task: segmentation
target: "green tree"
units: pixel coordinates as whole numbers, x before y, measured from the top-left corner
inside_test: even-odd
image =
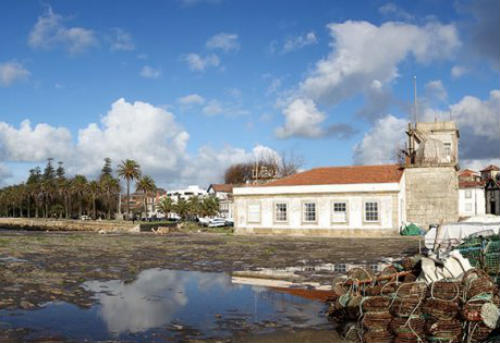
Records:
[[[65,171],[62,160],[58,162],[58,167],[56,171],[56,175],[58,180],[63,180],[65,177]]]
[[[213,196],[203,198],[201,204],[201,210],[200,212],[201,216],[205,217],[209,217],[216,216],[219,212],[219,202],[217,198]]]
[[[119,197],[120,195],[120,184],[118,180],[109,175],[106,174],[102,176],[100,181],[101,187],[106,196],[107,218],[108,220],[111,219],[111,208],[113,207],[113,203],[112,199],[114,194],[118,193]]]
[[[138,180],[136,184],[136,191],[142,191],[144,194],[144,209],[146,218],[148,218],[147,201],[148,195],[149,195],[156,191],[156,186],[154,180],[149,176],[145,175]]]
[[[98,182],[94,180],[89,183],[88,184],[88,190],[90,194],[91,198],[92,208],[92,219],[96,219],[97,218],[96,207],[96,202],[97,198],[100,194],[101,190],[101,186],[99,182]]]
[[[85,176],[81,175],[75,175],[71,183],[72,193],[74,195],[75,195],[78,202],[78,216],[81,217],[83,213],[83,204],[84,200],[85,192],[87,188],[87,180]]]
[[[174,205],[173,209],[183,220],[187,218],[190,213],[190,207],[188,202],[184,199],[180,198]]]
[[[53,158],[48,158],[46,167],[45,167],[43,175],[43,179],[46,180],[52,180],[54,179],[56,174],[55,173],[54,167],[52,165]]]
[[[126,206],[127,210],[127,219],[130,219],[131,215],[130,210],[130,182],[136,179],[140,178],[141,174],[140,167],[137,162],[133,160],[128,159],[122,162],[118,167],[118,174],[120,178],[126,180],[127,188],[127,202]]]
[[[112,177],[112,162],[111,158],[107,157],[104,160],[104,165],[102,169],[101,170],[100,179],[102,179],[104,177]]]
[[[188,201],[189,211],[189,215],[193,217],[196,217],[200,215],[201,209],[201,202],[199,197],[197,196],[192,196]]]
[[[159,202],[156,207],[159,212],[164,214],[167,218],[171,212],[174,211],[174,205],[172,199],[169,197],[163,197]]]

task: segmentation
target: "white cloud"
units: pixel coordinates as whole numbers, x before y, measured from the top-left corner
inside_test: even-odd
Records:
[[[462,76],[468,72],[468,70],[466,67],[458,65],[454,66],[453,66],[451,70],[451,76],[454,78],[458,78]]]
[[[291,136],[298,136],[312,138],[316,138],[324,135],[325,134],[324,130],[319,126],[326,118],[325,114],[319,111],[313,101],[309,99],[294,99],[283,112],[285,119],[285,125],[276,129],[276,135],[280,138],[287,138]]]
[[[38,124],[33,128],[29,120],[24,120],[18,129],[4,122],[0,122],[0,160],[25,162],[28,161],[41,161],[51,157],[60,159],[71,157],[72,145],[71,134],[68,129],[61,127],[53,127],[45,123]]]
[[[448,96],[447,92],[441,80],[432,80],[434,81],[429,81],[425,86],[425,88],[426,96],[431,100],[446,101]]]
[[[148,65],[144,65],[139,74],[141,77],[145,78],[156,79],[160,77],[161,75],[161,71],[158,69],[156,69]]]
[[[201,146],[196,154],[190,155],[187,150],[190,135],[176,120],[174,115],[164,109],[145,102],[138,101],[131,103],[123,99],[119,99],[111,105],[111,109],[101,118],[100,123],[92,123],[78,131],[76,143],[72,142],[71,134],[68,129],[61,127],[53,127],[47,124],[38,124],[33,128],[26,119],[18,129],[0,121],[0,161],[25,162],[41,162],[50,156],[63,161],[69,174],[83,174],[89,177],[95,177],[102,166],[102,160],[106,157],[110,157],[116,166],[121,160],[130,158],[137,161],[145,174],[151,175],[160,186],[181,186],[197,183],[203,186],[216,182],[221,182],[225,169],[233,162],[242,162],[253,156],[254,151],[228,146],[218,151],[206,146]]]
[[[190,94],[188,95],[187,95],[178,99],[179,104],[183,105],[184,106],[201,105],[205,103],[205,99],[201,96],[197,94]]]
[[[297,50],[309,45],[317,44],[318,41],[316,36],[314,32],[311,31],[306,34],[294,37],[287,39],[283,45],[282,52],[286,53]]]
[[[6,62],[0,63],[0,86],[7,87],[16,82],[21,81],[26,79],[30,76],[30,72],[20,63],[13,61],[9,61],[11,62]]]
[[[33,48],[39,48],[50,49],[60,45],[64,47],[69,53],[74,54],[82,52],[88,48],[97,45],[97,39],[94,31],[85,28],[77,27],[66,27],[64,24],[64,18],[60,15],[54,13],[51,7],[48,7],[47,12],[39,17],[37,22],[34,26],[29,35],[28,44]]]
[[[133,42],[132,36],[127,32],[120,28],[116,28],[112,30],[113,34],[111,38],[111,42],[110,49],[114,51],[131,51],[135,49],[135,46]]]
[[[7,185],[7,181],[12,175],[12,174],[8,168],[4,164],[0,163],[0,187],[6,186]]]
[[[378,8],[380,9],[377,10],[383,15],[392,17],[397,19],[401,19],[407,21],[413,20],[415,16],[413,16],[406,11],[395,4],[393,3],[388,3]]]
[[[238,50],[240,48],[240,44],[238,40],[238,35],[233,33],[227,33],[221,32],[211,37],[206,43],[206,47],[210,49],[218,49],[222,50],[226,52]]]
[[[189,69],[193,71],[203,71],[209,67],[216,67],[220,65],[220,60],[217,55],[213,54],[208,55],[204,57],[198,54],[194,53],[189,53],[184,57],[184,61],[188,64]]]
[[[360,143],[356,144],[353,149],[353,160],[355,164],[361,164],[368,165],[386,163],[391,163],[395,161],[397,155],[397,151],[403,144],[405,137],[404,131],[408,122],[406,119],[397,118],[391,115],[388,115],[377,120],[374,126],[364,136]]]
[[[294,103],[293,99],[308,99],[313,102],[311,108],[317,104],[331,106],[359,94],[375,95],[373,87],[375,81],[379,89],[383,89],[398,76],[398,65],[409,56],[413,56],[418,63],[428,63],[434,60],[452,58],[454,51],[461,45],[455,25],[445,25],[435,22],[428,23],[423,26],[419,26],[397,22],[388,22],[379,26],[363,21],[347,21],[343,23],[334,23],[328,25],[333,40],[332,51],[329,56],[318,61],[312,71],[299,85],[297,89],[289,92],[288,99],[279,101],[289,106]],[[292,125],[288,123],[290,117],[299,122],[299,118],[289,115],[294,111],[288,107],[282,110],[286,120],[285,127]],[[314,115],[314,132],[320,131],[321,122],[325,120],[326,116]],[[388,96],[378,97],[376,103],[383,103]],[[369,118],[373,120],[371,111],[364,111],[369,114]],[[303,111],[304,115],[310,115],[308,111]],[[379,109],[377,117],[382,113]],[[288,131],[293,135],[294,130]]]
[[[216,99],[211,99],[202,109],[202,113],[208,116],[223,115],[230,117],[234,117],[248,114],[248,111],[240,108],[237,104],[229,103],[223,103]]]
[[[348,21],[340,24],[329,24],[328,27],[335,42],[333,52],[327,57],[317,62],[314,71],[300,85],[300,91],[306,94],[313,99],[330,104],[335,104],[367,88],[376,79],[383,85],[395,79],[398,75],[398,64],[411,54],[420,63],[427,63],[433,60],[451,58],[455,50],[460,44],[455,26],[436,23],[429,23],[422,27],[414,25],[392,22],[387,22],[379,27],[367,22],[360,22]]]

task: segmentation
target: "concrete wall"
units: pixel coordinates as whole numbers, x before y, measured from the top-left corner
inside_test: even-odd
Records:
[[[480,215],[484,215],[486,213],[485,192],[484,188],[476,187],[467,188],[459,189],[459,217],[468,217]]]
[[[432,224],[436,224],[450,222],[455,222],[459,219],[458,206],[459,197],[458,194],[458,178],[456,170],[452,167],[442,167],[440,168],[407,168],[404,173],[406,193],[406,209],[407,221],[416,223],[425,228]]]
[[[379,192],[341,193],[327,193],[317,194],[313,193],[297,194],[279,194],[235,195],[234,205],[235,217],[236,233],[267,233],[290,234],[319,235],[366,235],[397,234],[399,229],[399,192],[392,191]],[[379,222],[365,222],[364,217],[364,205],[365,201],[376,201],[379,205]],[[347,202],[347,223],[334,223],[333,218],[333,205],[335,201]],[[303,219],[303,202],[316,202],[317,221],[313,223],[306,223]],[[276,202],[287,204],[288,217],[286,222],[276,222],[274,212]],[[250,205],[259,205],[261,215],[259,222],[249,222],[248,209]]]

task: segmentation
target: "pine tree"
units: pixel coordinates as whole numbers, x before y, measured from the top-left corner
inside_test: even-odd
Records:
[[[44,180],[53,180],[55,177],[55,171],[53,166],[52,165],[53,158],[48,158],[46,168],[45,166],[43,177]]]
[[[56,171],[56,175],[59,180],[63,180],[65,177],[65,170],[63,166],[63,162],[61,161],[58,162],[58,167]]]
[[[111,158],[107,157],[104,160],[104,165],[101,171],[101,173],[100,178],[103,179],[103,178],[108,176],[111,177],[112,175],[112,169],[111,165],[112,161]]]

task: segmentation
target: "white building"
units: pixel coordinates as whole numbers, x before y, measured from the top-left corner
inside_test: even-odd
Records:
[[[405,187],[402,168],[398,165],[380,165],[378,166],[360,166],[317,168],[266,184],[250,187],[233,187],[235,227],[237,233],[276,233],[327,234],[333,231],[337,234],[342,232],[353,234],[369,231],[374,234],[397,234],[401,223],[405,221],[404,202]]]
[[[486,211],[485,182],[481,180],[481,173],[466,169],[459,173],[459,215],[463,218],[484,215]]]
[[[219,203],[219,216],[223,218],[229,219],[233,219],[233,185],[229,184],[211,184],[207,190],[208,195],[214,196],[218,199]]]
[[[180,199],[188,200],[193,197],[195,196],[202,197],[207,195],[207,192],[203,189],[196,185],[191,185],[184,189],[179,189],[175,190],[167,191],[166,196],[170,198],[175,202],[176,202]]]

